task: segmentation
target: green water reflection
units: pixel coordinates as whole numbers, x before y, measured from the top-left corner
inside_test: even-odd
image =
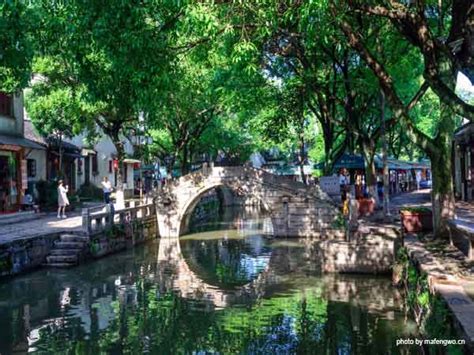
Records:
[[[0,284],[0,354],[31,352],[50,354],[148,353],[153,354],[215,353],[230,354],[240,353],[263,354],[379,354],[418,353],[418,349],[396,347],[395,339],[407,337],[414,330],[413,324],[400,309],[401,297],[386,278],[343,276],[321,276],[316,262],[311,260],[308,245],[294,240],[276,240],[254,232],[255,225],[246,225],[239,230],[226,230],[196,234],[178,240],[163,240],[68,270],[44,269]]]

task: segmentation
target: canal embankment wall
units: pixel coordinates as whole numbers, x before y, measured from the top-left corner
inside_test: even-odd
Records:
[[[423,276],[426,277],[431,293],[435,295],[439,295],[444,301],[452,314],[454,325],[458,330],[459,335],[463,337],[470,352],[474,353],[474,302],[468,295],[463,286],[463,280],[453,273],[443,260],[434,253],[427,249],[425,245],[414,235],[407,235],[404,239],[404,247],[406,248],[409,259]],[[459,259],[464,257],[460,254]]]
[[[45,235],[38,235],[27,238],[11,241],[6,243],[0,244],[0,277],[14,275],[34,269],[41,266],[45,261],[54,245],[54,242],[59,239],[60,233],[57,232]]]
[[[152,205],[125,208],[113,214],[109,211],[94,213],[90,211],[83,212],[84,226],[82,231],[70,231],[47,233],[11,241],[0,244],[0,277],[14,276],[47,265],[47,259],[51,254],[53,250],[57,249],[62,237],[67,236],[73,239],[76,235],[82,242],[77,257],[74,262],[63,266],[72,266],[118,252],[134,246],[158,238],[157,220],[155,211]]]
[[[329,239],[318,241],[308,240],[308,243],[312,243],[310,257],[316,262],[320,262],[322,272],[329,273],[381,274],[387,274],[391,273],[397,252],[401,244],[401,235],[399,226],[389,224],[385,225],[371,225],[367,224],[356,231],[349,240],[333,239]]]

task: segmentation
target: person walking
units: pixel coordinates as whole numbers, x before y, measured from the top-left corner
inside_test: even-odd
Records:
[[[68,218],[65,214],[65,208],[70,204],[67,196],[68,190],[68,185],[64,186],[63,181],[64,180],[59,180],[58,183],[58,190],[57,188],[58,196],[58,205],[57,218]]]
[[[110,181],[109,180],[107,176],[103,177],[102,186],[104,198],[104,202],[107,204],[111,203],[110,202],[110,195],[112,190],[112,186]]]
[[[343,204],[347,197],[347,185],[348,181],[346,176],[346,172],[345,169],[341,169],[340,172],[339,177],[339,181],[341,197],[341,201]]]

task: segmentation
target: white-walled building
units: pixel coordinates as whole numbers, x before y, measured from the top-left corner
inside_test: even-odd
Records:
[[[73,144],[81,149],[80,157],[76,160],[76,183],[78,187],[84,184],[93,184],[101,188],[101,182],[104,177],[108,177],[114,187],[117,185],[117,174],[118,170],[117,151],[112,141],[108,136],[104,135],[97,143],[92,146],[87,142],[85,135],[79,135],[65,141]],[[123,180],[125,197],[129,197],[133,195],[134,185],[134,168],[140,161],[129,158],[125,158],[124,163]],[[132,145],[127,138],[123,138],[125,152],[126,156],[132,156],[134,151]]]

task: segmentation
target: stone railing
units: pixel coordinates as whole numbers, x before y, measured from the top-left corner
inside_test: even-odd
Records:
[[[129,207],[114,211],[112,205],[103,205],[95,207],[82,209],[82,231],[88,235],[100,232],[112,228],[113,225],[122,225],[137,220],[142,220],[151,217],[155,217],[155,204],[153,203],[136,206],[135,207],[133,201]]]

